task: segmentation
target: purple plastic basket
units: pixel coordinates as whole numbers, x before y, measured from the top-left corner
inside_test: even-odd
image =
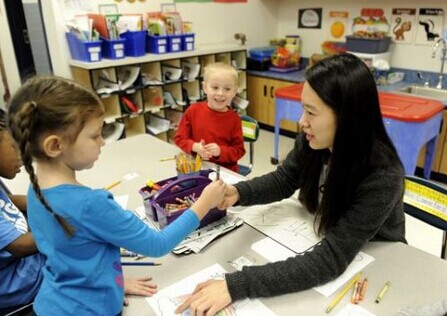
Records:
[[[199,197],[203,190],[212,181],[207,177],[212,170],[201,170],[201,175],[197,176],[183,176],[182,178],[174,177],[156,183],[162,187],[156,194],[151,197],[150,195],[151,189],[146,186],[140,189],[140,193],[143,198],[143,202],[145,207],[146,215],[159,223],[160,228],[163,228],[171,223],[183,213],[183,211],[169,212],[165,211],[165,205],[168,203],[176,203],[176,197],[181,199],[194,193],[196,197]],[[221,210],[214,208],[201,220],[199,228],[205,226],[212,222],[218,220],[226,215],[226,210]]]

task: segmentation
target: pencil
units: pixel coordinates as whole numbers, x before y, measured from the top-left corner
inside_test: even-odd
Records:
[[[117,181],[115,182],[114,182],[108,185],[103,189],[108,190],[109,190],[118,185],[122,182],[121,181]]]
[[[329,305],[326,310],[326,313],[329,313],[341,300],[346,294],[353,286],[359,280],[361,273],[359,273],[351,280],[350,280],[343,290],[339,293]]]
[[[175,155],[174,157],[169,157],[160,159],[159,161],[161,162],[175,160],[176,159]]]
[[[219,180],[220,178],[220,165],[217,165],[216,168],[216,174],[217,172],[216,179]]]
[[[160,266],[161,264],[162,263],[148,262],[131,262],[125,261],[127,262],[121,262],[121,265],[126,266]]]

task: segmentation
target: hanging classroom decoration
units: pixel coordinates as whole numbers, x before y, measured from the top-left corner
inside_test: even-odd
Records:
[[[415,24],[416,8],[393,8],[392,11],[391,25],[392,29],[392,41],[396,43],[411,44],[413,40],[415,27],[416,28]]]
[[[416,39],[415,44],[426,45],[433,45],[436,40],[442,37],[442,31],[444,23],[444,13],[443,9],[439,8],[420,8],[416,35]]]
[[[298,28],[302,28],[321,29],[322,13],[322,8],[309,8],[305,9],[299,9],[298,12]]]

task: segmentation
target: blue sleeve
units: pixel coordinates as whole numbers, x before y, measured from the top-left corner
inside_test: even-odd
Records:
[[[18,231],[14,224],[5,219],[0,213],[0,250],[1,250],[10,244],[15,240],[23,234],[19,231]]]
[[[115,201],[110,193],[100,190],[94,190],[91,198],[87,199],[84,205],[82,223],[83,227],[99,238],[108,242],[118,247],[122,247],[140,254],[152,257],[157,257],[162,256],[168,253],[186,237],[199,226],[199,220],[196,214],[191,210],[187,210],[172,223],[166,227],[161,231],[156,231],[140,220],[133,212],[122,209]]]

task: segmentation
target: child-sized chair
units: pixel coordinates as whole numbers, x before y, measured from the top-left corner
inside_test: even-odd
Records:
[[[407,175],[405,179],[404,212],[426,223],[443,231],[443,237],[441,253],[441,258],[446,259],[447,235],[447,188],[430,180],[424,179],[419,177]]]
[[[259,126],[257,120],[249,116],[245,115],[241,115],[242,131],[243,133],[244,141],[249,143],[249,165],[243,165],[239,164],[238,167],[239,171],[238,171],[240,175],[246,176],[251,173],[253,167],[254,159],[254,142],[258,139],[259,135]]]

